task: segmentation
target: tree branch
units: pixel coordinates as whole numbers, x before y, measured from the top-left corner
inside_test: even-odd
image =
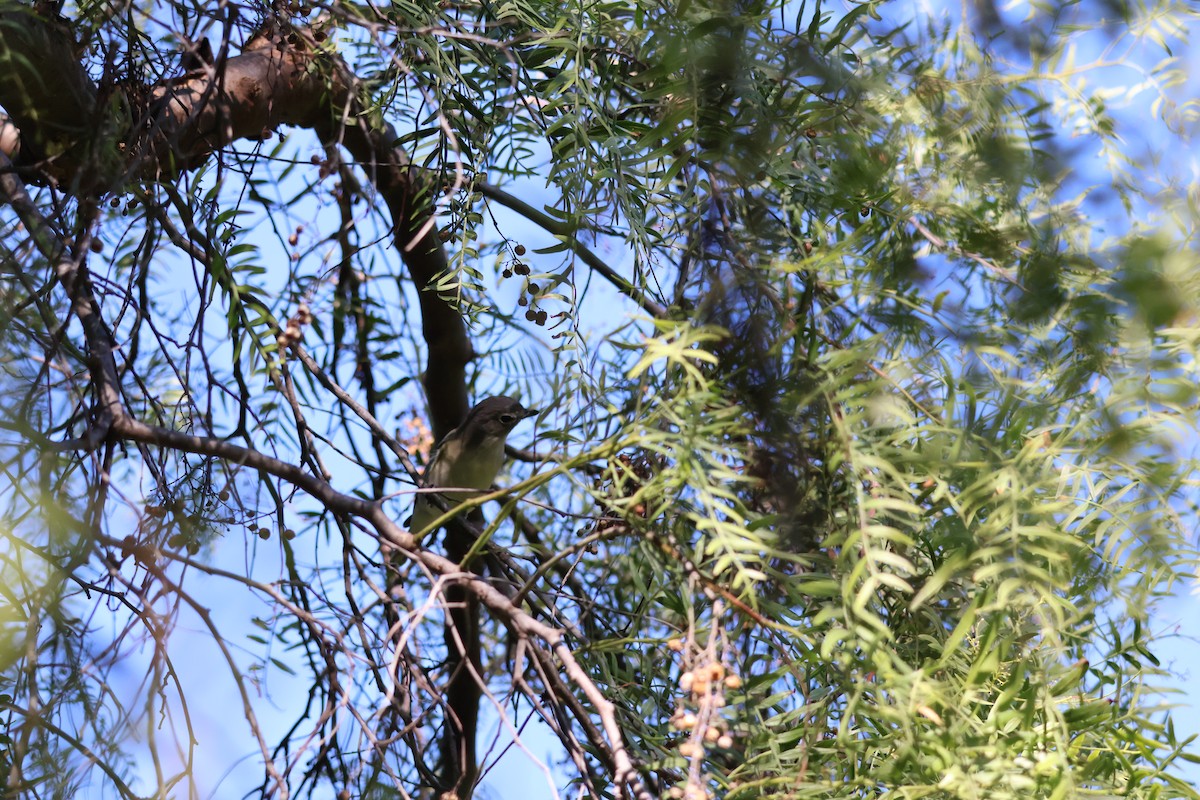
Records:
[[[476,183],[476,187],[486,196],[515,211],[559,238],[585,263],[607,280],[619,291],[634,301],[646,312],[657,319],[664,319],[668,313],[667,308],[648,296],[644,291],[627,280],[578,240],[572,227],[548,215],[496,186],[486,183]]]
[[[96,114],[113,109],[96,107],[97,90],[74,57],[74,41],[64,21],[47,19],[23,9],[0,16],[0,43],[9,48],[9,60],[18,66],[28,63],[33,69],[11,69],[7,80],[0,74],[0,102],[9,112],[30,152],[41,155],[47,148],[71,151],[72,158],[57,157],[39,164],[48,174],[79,192],[85,186],[117,191],[129,177],[156,178],[199,167],[214,152],[239,139],[255,139],[283,124],[312,128],[324,141],[345,146],[369,175],[391,213],[396,245],[419,291],[424,336],[429,350],[425,382],[434,434],[439,437],[460,423],[468,408],[464,367],[474,356],[460,312],[427,287],[450,266],[433,220],[433,188],[401,148],[392,146],[399,136],[380,114],[363,103],[359,81],[337,55],[324,50],[306,30],[294,30],[287,37],[270,25],[248,41],[239,54],[221,61],[219,70],[199,70],[151,88],[142,123],[132,118],[96,120]],[[65,82],[52,105],[61,120],[51,127],[34,125],[50,87],[29,83],[46,74]],[[100,138],[104,131],[141,131],[139,139],[122,142],[115,136]],[[0,144],[12,138],[10,127],[3,127]],[[66,135],[70,146],[55,144]]]

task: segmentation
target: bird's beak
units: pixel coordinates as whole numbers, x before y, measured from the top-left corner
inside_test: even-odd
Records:
[[[525,409],[522,414],[522,418],[527,418],[538,415],[541,411],[538,409]]]

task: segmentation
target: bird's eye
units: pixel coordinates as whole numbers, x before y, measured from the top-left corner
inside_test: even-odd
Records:
[[[511,414],[503,414],[499,417],[501,422],[506,425],[511,425],[515,424],[516,420],[515,416]]]

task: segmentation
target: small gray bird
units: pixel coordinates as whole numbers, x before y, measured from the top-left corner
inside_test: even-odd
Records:
[[[423,487],[456,488],[477,490],[469,492],[451,492],[440,496],[452,508],[463,501],[479,496],[490,488],[504,461],[506,437],[520,421],[537,414],[537,410],[526,409],[515,399],[503,395],[483,399],[470,410],[462,424],[448,433],[438,444],[423,479]],[[428,499],[430,494],[419,494],[416,499],[412,516],[404,523],[414,532],[422,531],[444,512]]]

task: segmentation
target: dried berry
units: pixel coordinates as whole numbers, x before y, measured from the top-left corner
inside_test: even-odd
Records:
[[[514,251],[517,256],[522,256],[526,254],[526,249],[523,245],[519,244],[515,246]]]

